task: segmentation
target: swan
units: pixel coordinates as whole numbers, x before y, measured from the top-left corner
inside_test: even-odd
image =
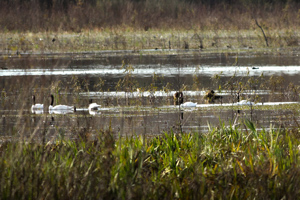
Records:
[[[239,102],[237,102],[237,105],[250,105],[248,106],[252,105],[255,105],[255,103],[247,100],[242,100]]]
[[[31,107],[31,109],[32,113],[36,113],[36,111],[42,111],[43,111],[44,105],[42,104],[36,104],[35,101],[35,97],[33,94],[32,99],[33,103]],[[41,112],[37,112],[39,113]]]
[[[62,109],[58,110],[59,109],[52,109],[54,110],[49,110],[49,114],[65,114],[74,113],[74,110],[68,109],[70,110],[66,109]]]
[[[88,110],[89,108],[89,111],[95,111],[100,110],[98,109],[102,106],[100,105],[99,105],[96,103],[92,103],[92,99],[90,99],[89,104],[90,102],[89,106]]]
[[[96,110],[89,110],[89,114],[92,115],[96,116],[94,115],[100,115],[102,113],[100,111]]]
[[[49,111],[65,110],[69,110],[76,111],[76,107],[75,106],[59,105],[53,106],[54,98],[54,97],[51,93],[51,104],[49,106]]]
[[[186,102],[180,105],[182,107],[196,107],[197,105],[197,103],[191,102]]]

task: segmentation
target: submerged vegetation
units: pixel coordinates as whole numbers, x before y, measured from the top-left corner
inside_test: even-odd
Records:
[[[171,130],[157,137],[150,138],[139,136],[124,137],[116,138],[110,130],[98,132],[95,140],[90,141],[83,137],[77,140],[71,141],[61,139],[49,144],[39,144],[30,142],[18,141],[0,144],[0,164],[1,175],[0,199],[7,199],[161,199],[209,199],[214,198],[221,199],[268,199],[297,198],[299,194],[299,174],[300,170],[299,149],[300,142],[297,130],[291,131],[276,129],[258,131],[253,123],[247,120],[243,122],[244,129],[240,130],[222,125],[218,128],[213,128],[205,134],[191,133],[175,133]]]

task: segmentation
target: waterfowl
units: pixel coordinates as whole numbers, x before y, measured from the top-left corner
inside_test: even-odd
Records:
[[[90,99],[89,102],[89,109],[88,107],[89,111],[95,111],[100,110],[98,109],[102,106],[97,104],[98,103],[92,103],[92,99]]]
[[[246,100],[242,100],[238,102],[237,101],[237,105],[249,105],[250,106],[255,104],[256,103]]]
[[[174,103],[175,105],[179,105],[183,103],[183,93],[181,92],[175,92],[173,96],[174,98]]]
[[[197,105],[197,103],[191,102],[186,102],[180,105],[182,107],[196,107]]]
[[[89,114],[92,115],[96,116],[94,115],[100,115],[102,113],[98,110],[89,110]]]
[[[66,109],[59,109],[61,110],[57,109],[51,109],[53,110],[49,110],[49,114],[65,114],[74,113],[74,110],[72,109],[68,109],[70,110]]]
[[[35,101],[35,97],[33,94],[32,99],[33,103],[31,107],[32,112],[34,110],[43,110],[43,106],[45,105],[41,104],[36,104]]]
[[[51,93],[51,102],[49,106],[49,111],[66,110],[71,110],[76,111],[76,107],[75,106],[59,105],[53,106],[54,101],[54,97]]]
[[[205,93],[207,94],[204,96],[204,100],[205,99],[207,103],[214,103],[215,101],[216,100],[221,99],[224,97],[215,94],[214,90],[209,90]]]

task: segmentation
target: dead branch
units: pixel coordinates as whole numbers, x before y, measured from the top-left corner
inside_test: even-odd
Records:
[[[255,18],[256,25],[260,28],[262,32],[267,46],[269,46],[268,43],[268,41],[263,29],[258,23],[256,19]]]

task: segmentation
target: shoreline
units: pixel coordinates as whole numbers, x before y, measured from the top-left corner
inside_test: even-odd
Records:
[[[4,57],[41,56],[73,56],[84,55],[95,56],[112,54],[117,55],[171,55],[175,54],[182,55],[200,55],[225,53],[244,54],[250,53],[251,54],[261,53],[268,54],[297,54],[300,49],[299,43],[300,39],[300,35],[287,36],[284,30],[276,31],[268,30],[267,36],[270,45],[267,47],[261,33],[257,30],[235,31],[218,31],[221,33],[215,33],[212,31],[204,31],[196,30],[187,32],[181,31],[173,31],[176,32],[159,30],[160,31],[139,31],[121,34],[113,34],[109,32],[87,31],[79,34],[73,33],[9,33],[0,33],[0,43],[3,46],[0,50],[0,55]],[[288,39],[294,42],[288,43]]]

